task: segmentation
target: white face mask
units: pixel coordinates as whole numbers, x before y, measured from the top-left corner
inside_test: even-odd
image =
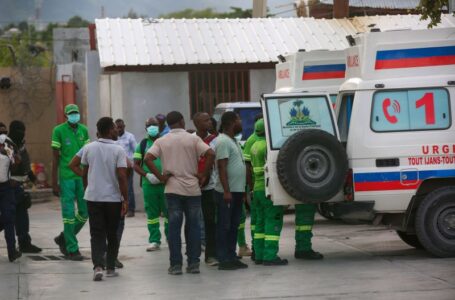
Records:
[[[242,133],[240,133],[234,136],[234,137],[238,143],[239,142],[242,140]]]
[[[6,134],[1,134],[0,137],[0,144],[4,144],[6,140],[7,136]]]

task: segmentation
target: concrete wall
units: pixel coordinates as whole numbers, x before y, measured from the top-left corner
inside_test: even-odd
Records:
[[[259,101],[262,93],[272,93],[275,89],[275,69],[261,69],[259,70],[250,70],[250,89],[251,101]]]
[[[54,41],[53,46],[53,56],[55,64],[66,64],[74,62],[84,63],[86,54],[90,50],[89,39],[89,32],[88,28],[55,28],[53,31],[53,37]]]
[[[50,184],[52,153],[50,145],[51,137],[51,133],[56,121],[56,110],[54,84],[55,73],[53,68],[27,68],[20,70],[13,68],[0,68],[0,77],[10,77],[12,81],[12,88],[5,90],[0,90],[0,121],[5,123],[7,127],[12,120],[20,120],[24,122],[26,126],[26,144],[30,154],[31,162],[44,164],[48,181]]]

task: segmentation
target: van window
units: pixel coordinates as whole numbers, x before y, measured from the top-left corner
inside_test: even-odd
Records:
[[[309,129],[321,129],[335,136],[335,130],[330,107],[325,96],[309,96],[307,97],[284,97],[270,98],[266,99],[266,104],[269,130],[270,134],[270,145],[273,150],[279,150],[289,136],[300,130]]]
[[[338,115],[338,119],[337,122],[340,136],[340,140],[343,145],[346,146],[350,126],[350,122],[352,111],[354,98],[354,94],[344,94],[342,97]]]
[[[371,127],[373,131],[380,132],[403,131],[432,130],[430,129],[446,129],[450,127],[451,123],[449,101],[449,96],[447,90],[442,88],[425,89],[393,90],[376,92],[373,96],[373,101],[371,119]]]
[[[337,98],[337,94],[330,94],[330,98],[332,105],[333,108],[335,108]]]
[[[240,117],[242,121],[242,141],[244,141],[253,133],[254,129],[254,118],[260,113],[262,113],[262,109],[259,107],[249,107],[247,108],[235,108],[234,111],[239,114]]]

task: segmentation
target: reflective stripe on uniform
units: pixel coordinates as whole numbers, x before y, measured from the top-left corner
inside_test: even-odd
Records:
[[[66,224],[75,224],[75,219],[69,219],[63,218],[63,223]]]
[[[240,223],[238,229],[244,229],[245,227],[245,223],[241,223],[241,225]]]
[[[159,218],[154,218],[156,219],[147,219],[147,224],[151,225],[156,224],[158,223],[159,225]]]
[[[250,161],[251,160],[251,156],[248,154],[244,154],[243,156],[245,161]]]
[[[255,229],[255,225],[251,225],[250,227],[253,232]]]
[[[142,159],[142,154],[140,153],[134,153],[133,156],[134,159]]]
[[[278,234],[278,236],[276,235],[265,235],[265,241],[279,241],[280,237]]]
[[[77,220],[83,223],[85,223],[87,220],[87,218],[85,218],[78,214],[75,215],[75,216]]]
[[[60,149],[61,148],[61,144],[59,142],[53,141],[51,143],[51,147],[54,148]]]
[[[302,225],[300,226],[296,226],[295,229],[297,231],[311,231],[312,229],[312,225]]]
[[[264,171],[264,167],[254,167],[253,170],[254,173],[263,173]]]
[[[164,218],[164,223],[168,223],[168,218]]]
[[[263,239],[265,238],[265,234],[261,233],[255,233],[254,235],[254,239]]]

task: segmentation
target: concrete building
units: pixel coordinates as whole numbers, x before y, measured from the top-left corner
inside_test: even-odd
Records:
[[[280,18],[236,19],[195,19],[191,20],[157,19],[96,19],[96,33],[92,31],[92,51],[87,53],[88,123],[93,128],[97,118],[102,115],[110,115],[115,118],[120,117],[124,119],[130,131],[139,136],[144,132],[144,120],[151,115],[177,110],[183,113],[188,122],[192,114],[201,110],[212,112],[217,103],[235,101],[258,101],[261,94],[273,91],[275,84],[274,66],[278,55],[295,52],[303,49],[307,51],[316,49],[339,50],[348,48],[347,36],[377,28],[381,30],[406,29],[426,29],[429,21],[421,21],[419,15],[389,16],[356,17],[348,19]],[[443,15],[440,27],[455,27],[455,16]]]

